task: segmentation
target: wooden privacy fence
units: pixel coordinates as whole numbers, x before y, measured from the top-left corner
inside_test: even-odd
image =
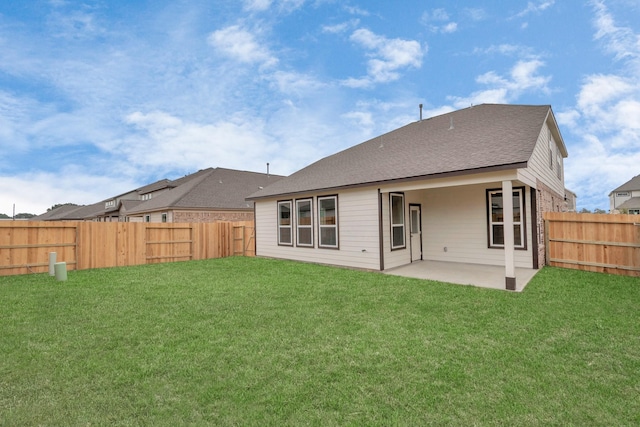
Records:
[[[110,222],[56,222],[0,221],[0,275],[10,275],[43,272],[48,271],[49,253],[56,252],[58,262],[66,262],[68,270],[74,270],[192,260],[226,257],[236,255],[255,256],[254,221],[201,223],[132,223]]]
[[[586,214],[547,212],[543,216],[545,223],[545,247],[547,264],[560,267],[640,277],[640,215]]]

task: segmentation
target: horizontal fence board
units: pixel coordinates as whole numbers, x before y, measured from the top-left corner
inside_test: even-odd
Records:
[[[159,263],[164,262],[217,258],[236,255],[255,256],[255,242],[249,238],[254,234],[254,221],[202,223],[162,223],[76,222],[1,221],[0,226],[0,275],[9,275],[48,272],[49,252],[56,252],[56,262],[66,262],[69,269],[74,270]],[[244,247],[239,247],[234,237],[236,228],[244,231]]]
[[[640,217],[636,215],[585,214],[548,212],[544,213],[547,260],[548,265],[582,270],[634,276],[640,276]]]

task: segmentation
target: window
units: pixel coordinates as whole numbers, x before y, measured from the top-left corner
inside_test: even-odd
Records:
[[[297,246],[313,246],[313,232],[312,199],[302,199],[296,201],[297,236]]]
[[[404,194],[400,193],[390,193],[390,208],[391,230],[391,250],[406,248],[405,241],[405,225],[404,202]]]
[[[161,220],[161,222],[166,223],[167,221],[167,213],[162,213]]]
[[[337,196],[327,196],[325,197],[318,197],[318,211],[319,233],[319,247],[326,248],[338,248],[338,215]]]
[[[562,156],[561,158],[560,150],[558,149],[556,154],[556,158],[557,174],[558,179],[561,179],[562,177],[561,162]]]
[[[291,215],[292,207],[292,201],[279,201],[278,204],[278,245],[292,245],[292,219]]]
[[[117,206],[116,205],[116,201],[114,200],[110,200],[105,203],[105,209],[106,209]]]
[[[144,217],[144,221],[146,222],[150,222],[150,215],[145,215]]]
[[[629,195],[629,193],[627,192],[617,192],[616,195],[618,197],[628,197]]]
[[[628,212],[630,214],[636,215],[640,215],[640,209],[629,209]]]
[[[503,200],[503,195],[501,190],[487,190],[489,226],[488,235],[489,247],[496,248],[504,248],[504,223]],[[525,243],[524,204],[524,187],[513,188],[513,216],[514,238],[514,248],[526,249]]]

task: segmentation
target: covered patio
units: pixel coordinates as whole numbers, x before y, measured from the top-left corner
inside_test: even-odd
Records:
[[[386,274],[430,280],[495,289],[506,290],[505,279],[505,266],[500,266],[486,265],[440,261],[431,261],[423,260],[413,262],[409,264],[383,271]],[[528,268],[521,268],[515,267],[516,288],[515,292],[521,292],[539,270]]]

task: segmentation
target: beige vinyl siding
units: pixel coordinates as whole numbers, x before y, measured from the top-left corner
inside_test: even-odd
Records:
[[[555,191],[558,195],[564,195],[564,163],[561,155],[560,161],[562,174],[560,179],[557,175],[556,157],[559,153],[557,146],[558,141],[553,140],[553,168],[549,167],[550,160],[549,157],[549,127],[545,124],[539,135],[538,139],[528,164],[527,169],[522,169],[518,170],[518,178],[522,181],[535,188],[536,186],[536,178]]]
[[[422,205],[423,233],[423,245],[424,259],[430,260],[498,265],[504,265],[504,249],[487,248],[487,220],[486,189],[501,188],[501,182],[491,184],[435,189],[423,192],[417,197]],[[515,250],[515,256],[516,267],[532,268],[531,241],[530,192],[529,187],[525,187],[526,222],[525,227],[525,237],[527,241],[527,250]],[[514,182],[514,187],[520,186]]]
[[[362,190],[353,190],[335,193],[308,194],[300,195],[295,197],[261,200],[256,201],[256,235],[257,255],[262,256],[368,269],[379,270],[378,231],[378,206],[376,189],[366,189]],[[314,247],[277,246],[277,200],[309,198],[313,197]],[[325,196],[338,194],[338,223],[339,249],[318,248],[318,239],[317,196]]]

